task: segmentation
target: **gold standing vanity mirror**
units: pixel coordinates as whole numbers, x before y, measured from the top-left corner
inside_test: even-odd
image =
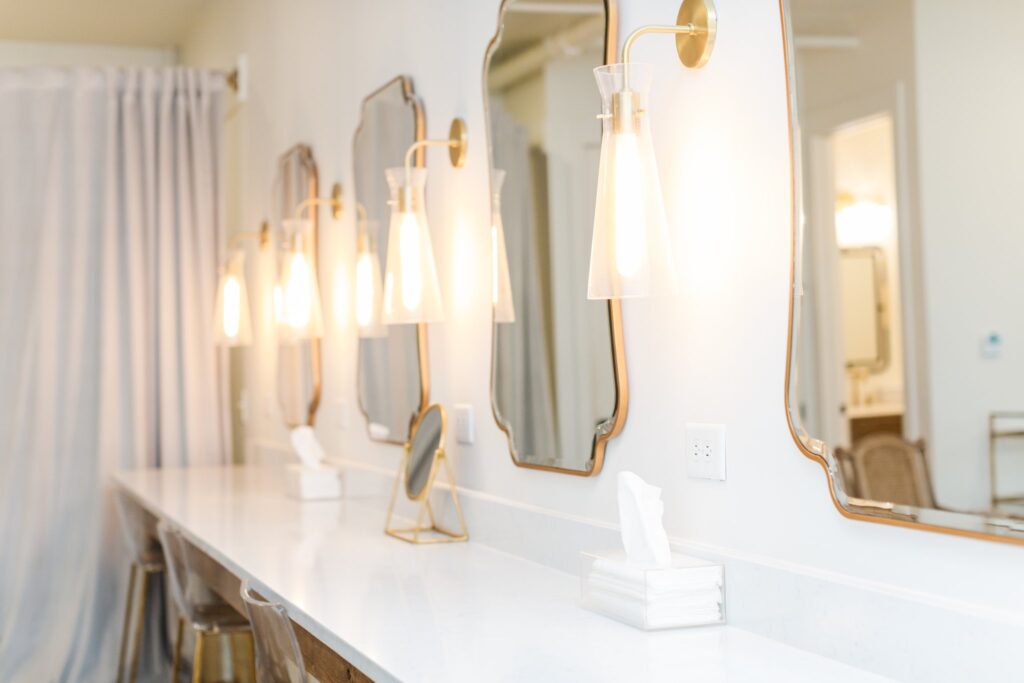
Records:
[[[426,135],[423,106],[414,93],[411,79],[399,75],[363,99],[360,123],[354,135],[353,154],[358,240],[356,283],[356,315],[359,332],[358,365],[358,401],[372,439],[395,444],[406,444],[412,425],[428,404],[429,388],[426,325],[385,325],[382,319],[382,264],[388,251],[388,231],[391,193],[385,169],[402,166],[407,149]],[[422,148],[415,153],[415,166],[423,166],[423,152]]]
[[[970,5],[906,0],[783,0],[780,4],[785,41],[793,150],[793,272],[786,400],[791,429],[802,452],[826,467],[832,498],[847,517],[1008,542],[1024,543],[1024,320],[1020,305],[1024,292],[1020,261],[1024,248],[1018,204],[1024,154],[1024,101],[1001,77],[1013,59],[1024,64],[1024,3],[981,0]],[[973,37],[969,52],[958,48],[966,35]]]
[[[491,169],[493,278],[491,285],[493,309],[491,399],[495,420],[507,436],[513,462],[519,466],[585,476],[600,472],[607,442],[621,431],[627,411],[627,385],[620,301],[588,301],[588,273],[602,131],[595,114],[602,103],[594,83],[594,68],[616,60],[616,21],[614,0],[580,3],[504,0],[500,6],[497,32],[486,51],[483,76]]]
[[[274,313],[278,335],[277,385],[279,402],[284,422],[289,428],[314,424],[321,396],[321,350],[322,322],[318,290],[318,255],[319,215],[317,203],[319,189],[318,170],[310,147],[299,144],[280,156],[274,187],[273,206],[277,240],[281,245],[278,267],[278,281],[274,288]],[[297,217],[296,209],[306,201],[311,208]]]
[[[403,457],[393,489],[387,515],[386,534],[416,544],[467,541],[468,534],[457,492],[451,467],[444,450],[448,418],[442,405],[433,404],[423,411],[414,423],[409,442],[405,444]],[[439,524],[430,497],[438,474],[442,469],[447,479],[447,484],[458,525],[456,530],[449,529]],[[414,524],[410,527],[393,527],[395,508],[400,488],[407,499],[418,504]]]

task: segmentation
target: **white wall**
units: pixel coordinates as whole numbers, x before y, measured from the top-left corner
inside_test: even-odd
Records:
[[[237,174],[229,191],[242,228],[255,225],[267,212],[275,155],[298,140],[313,144],[325,187],[337,177],[351,187],[350,142],[362,96],[398,73],[409,73],[425,104],[429,135],[443,135],[452,116],[465,116],[471,137],[467,167],[452,171],[441,152],[429,152],[428,203],[448,320],[430,328],[433,398],[446,404],[471,403],[479,420],[476,446],[450,445],[460,485],[494,498],[603,524],[615,522],[615,473],[629,468],[665,490],[666,524],[671,535],[722,553],[800,576],[840,583],[885,599],[862,603],[857,613],[835,613],[822,593],[803,595],[799,603],[785,606],[787,620],[800,613],[824,620],[856,620],[864,634],[842,654],[884,671],[871,654],[889,643],[887,595],[957,614],[995,616],[1022,628],[1024,549],[846,520],[832,508],[821,468],[800,455],[787,430],[783,397],[790,265],[789,153],[781,34],[776,0],[719,0],[720,34],[710,63],[700,72],[680,67],[670,38],[651,37],[636,44],[633,58],[658,65],[651,114],[682,290],[676,299],[628,301],[624,306],[631,395],[630,416],[623,435],[609,445],[604,473],[588,480],[513,468],[503,436],[491,420],[488,390],[490,341],[488,198],[481,79],[483,53],[495,27],[497,0],[363,2],[316,0],[285,2],[226,0],[212,5],[181,53],[186,64],[229,64],[236,52],[248,52],[252,73],[252,97],[238,117]],[[352,460],[393,468],[400,456],[397,448],[370,443],[355,415],[355,326],[348,320],[342,330],[332,328],[324,345],[324,400],[317,430],[329,450]],[[683,467],[683,427],[686,422],[720,422],[728,425],[728,482],[688,480]],[[350,212],[338,227],[324,222],[322,258],[325,284],[335,261],[350,269],[355,238]],[[621,36],[637,25],[671,21],[679,7],[674,0],[629,0],[620,6]],[[925,649],[908,647],[901,656],[939,661],[963,655],[954,629]],[[268,388],[250,374],[258,422],[251,434],[258,439],[281,439],[261,413]],[[965,653],[981,663],[1007,661],[994,651]],[[544,524],[519,533],[542,538]],[[341,405],[352,421],[342,430]],[[767,596],[776,588],[767,582],[759,590]]]
[[[177,55],[175,50],[155,48],[142,48],[89,44],[32,42],[0,40],[0,66],[19,67],[44,65],[49,66],[170,66],[176,63]]]
[[[921,164],[921,196],[927,324],[930,352],[936,494],[943,504],[965,508],[988,506],[988,465],[987,416],[992,410],[1024,410],[1024,322],[1019,304],[1024,298],[1021,258],[1024,246],[1019,196],[1022,182],[1024,91],[1019,85],[1024,59],[1019,30],[1024,24],[1024,3],[988,1],[984,10],[963,18],[950,0],[919,0],[915,6]],[[1024,494],[1024,449],[1012,443],[1003,448],[1003,493]],[[950,54],[949,42],[970,34],[984,35],[984,42],[968,61]],[[1005,340],[1005,350],[998,360],[981,357],[981,339],[991,332],[1000,332]]]

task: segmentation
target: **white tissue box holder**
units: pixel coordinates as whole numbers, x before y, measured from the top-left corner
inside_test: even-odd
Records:
[[[655,630],[725,623],[724,567],[720,564],[674,553],[670,567],[658,569],[642,569],[628,563],[622,550],[602,553],[581,552],[581,601],[584,608],[644,630]]]
[[[341,497],[342,487],[341,470],[330,466],[310,467],[300,464],[291,464],[286,467],[286,491],[289,497],[304,501],[337,499]]]

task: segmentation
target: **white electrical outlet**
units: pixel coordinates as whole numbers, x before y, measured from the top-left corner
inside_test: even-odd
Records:
[[[687,423],[685,428],[686,432],[686,451],[687,475],[692,478],[700,478],[725,481],[726,477],[726,429],[724,425],[716,424],[691,424]]]
[[[455,404],[456,426],[456,438],[458,443],[472,445],[475,441],[475,428],[473,410],[472,404]]]

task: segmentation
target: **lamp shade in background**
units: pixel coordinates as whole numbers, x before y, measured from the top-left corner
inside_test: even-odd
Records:
[[[286,343],[322,337],[323,333],[323,323],[318,278],[312,248],[312,222],[308,220],[292,219],[283,221],[284,230],[288,246],[283,256],[279,278],[274,291],[275,316],[277,320],[279,341]]]
[[[245,257],[243,250],[232,253],[220,271],[213,324],[213,337],[218,345],[230,347],[249,345],[252,341],[252,327],[249,303],[246,285],[244,261]]]
[[[651,140],[647,103],[651,80],[649,64],[611,64],[594,70],[601,96],[603,127],[588,287],[588,299],[616,299],[669,293],[675,289],[671,247],[656,161]]]
[[[429,228],[424,208],[424,191],[427,170],[420,168],[410,168],[408,178],[404,167],[386,169],[386,176],[392,195],[387,255],[382,319],[385,324],[429,323],[443,321],[444,314]]]
[[[503,170],[494,169],[492,173],[492,189],[491,264],[491,285],[494,323],[508,323],[515,322],[515,314],[501,210],[501,190],[507,173]]]
[[[360,230],[357,240],[357,258],[355,274],[356,283],[355,292],[356,296],[355,311],[360,338],[375,338],[387,336],[387,329],[382,322],[383,292],[382,271],[376,241],[371,238],[371,227],[375,226],[377,222],[367,222]]]

